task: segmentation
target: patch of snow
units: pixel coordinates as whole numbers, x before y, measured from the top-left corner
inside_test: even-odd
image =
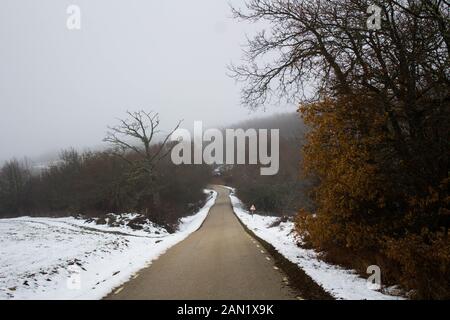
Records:
[[[87,219],[74,219],[74,217],[53,219],[57,220],[80,227],[86,228],[90,228],[95,230],[111,232],[115,232],[132,236],[155,237],[165,237],[169,234],[166,229],[154,223],[148,219],[143,219],[142,215],[135,213],[118,214],[110,213],[106,215],[104,224],[98,223],[99,218]],[[132,228],[129,224],[134,222],[139,219],[144,221],[141,221],[140,225],[142,229],[138,231],[136,228]]]
[[[294,224],[292,221],[282,222],[278,225],[271,227],[271,225],[279,219],[279,217],[269,216],[262,216],[257,214],[251,215],[244,207],[242,203],[235,195],[235,188],[225,187],[231,191],[230,198],[234,211],[240,220],[252,231],[259,237],[269,243],[282,255],[305,271],[305,273],[334,297],[338,299],[355,300],[379,300],[404,299],[404,298],[383,293],[369,288],[366,280],[358,275],[355,271],[342,268],[325,262],[319,259],[316,251],[299,247],[297,244],[299,240],[294,231]]]
[[[134,230],[125,224],[120,224],[121,219],[130,220],[133,216],[120,216],[118,226],[99,225],[74,218],[38,218],[24,217],[12,219],[0,219],[0,299],[100,299],[131,278],[140,270],[148,266],[171,247],[185,238],[200,227],[214,203],[217,195],[214,190],[204,190],[211,195],[205,205],[194,215],[180,219],[180,224],[177,232],[170,234],[163,228],[150,222],[141,230]]]

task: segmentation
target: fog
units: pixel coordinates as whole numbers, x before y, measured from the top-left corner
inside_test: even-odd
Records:
[[[34,157],[66,147],[80,148],[101,146],[108,124],[114,124],[117,117],[122,117],[126,110],[153,110],[160,113],[163,128],[168,130],[183,118],[183,127],[190,128],[195,120],[203,120],[206,126],[223,126],[255,116],[261,116],[263,111],[252,113],[240,104],[240,85],[228,76],[227,64],[239,62],[247,34],[252,34],[257,28],[232,19],[228,1],[216,0],[174,1],[122,0],[38,0],[2,0],[0,11],[0,161],[15,157]],[[77,4],[81,10],[81,30],[67,30],[67,6]],[[294,106],[270,108],[266,112],[294,111]],[[242,5],[242,1],[230,1],[234,5]]]

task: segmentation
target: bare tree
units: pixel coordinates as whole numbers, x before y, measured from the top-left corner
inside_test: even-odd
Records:
[[[388,117],[386,124],[400,159],[415,159],[412,171],[423,168],[425,178],[446,173],[447,156],[442,157],[442,150],[449,147],[444,137],[448,136],[448,123],[450,119],[450,68],[449,47],[450,17],[449,2],[445,0],[377,0],[373,3],[381,8],[381,30],[369,30],[366,24],[368,17],[367,11],[369,3],[365,0],[247,0],[244,9],[232,9],[236,18],[252,22],[266,22],[268,27],[249,40],[244,55],[244,64],[231,66],[231,75],[245,84],[242,94],[242,103],[251,108],[257,108],[274,98],[297,103],[303,103],[327,97],[347,95],[366,95],[378,101],[377,108]],[[433,152],[428,152],[426,157],[416,159],[423,145],[433,146]],[[306,100],[305,87],[312,88],[313,96]],[[435,157],[443,160],[436,165]]]
[[[156,137],[161,138],[162,132],[159,128],[160,124],[159,113],[149,112],[143,110],[134,112],[127,111],[128,119],[118,119],[119,124],[113,127],[108,127],[109,129],[104,141],[110,143],[112,147],[111,152],[125,161],[131,166],[131,177],[137,179],[144,178],[152,181],[155,176],[155,165],[161,160],[169,154],[172,148],[168,141],[173,132],[179,128],[181,121],[167,134],[163,135],[161,140],[156,143]]]
[[[244,104],[254,108],[263,104],[273,95],[297,102],[301,100],[303,91],[305,85],[317,84],[318,92],[345,93],[362,88],[397,101],[408,99],[408,103],[414,103],[414,98],[419,98],[428,93],[437,91],[438,85],[443,83],[448,86],[450,15],[448,10],[449,2],[444,0],[382,0],[374,2],[382,9],[382,20],[381,29],[377,31],[368,30],[366,26],[368,1],[362,0],[312,0],[308,1],[292,0],[248,0],[245,9],[233,9],[234,16],[239,19],[253,22],[262,21],[269,22],[269,27],[248,41],[247,48],[244,52],[244,65],[231,65],[232,76],[247,83],[242,93],[242,100]]]

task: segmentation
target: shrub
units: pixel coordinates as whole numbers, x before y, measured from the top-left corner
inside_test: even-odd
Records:
[[[178,218],[192,213],[205,198],[201,189],[205,188],[211,177],[211,170],[209,166],[175,166],[168,158],[161,161],[156,168],[156,177],[153,182],[142,179],[130,179],[130,167],[122,160],[114,155],[107,152],[86,152],[82,154],[72,150],[62,152],[60,161],[39,173],[32,175],[28,169],[17,161],[8,162],[0,170],[0,216],[37,215],[51,215],[56,216],[81,214],[93,216],[103,216],[111,212],[119,213],[130,212],[137,212],[143,214],[154,222],[171,226],[177,223]]]
[[[319,183],[314,189],[315,210],[301,210],[296,219],[297,230],[309,245],[325,252],[325,259],[352,266],[365,273],[363,264],[382,264],[386,281],[402,285],[405,289],[414,290],[416,298],[450,298],[450,283],[443,279],[448,279],[450,264],[450,241],[448,237],[449,214],[449,186],[448,171],[442,170],[434,175],[427,174],[428,170],[422,167],[428,163],[427,147],[432,154],[439,148],[436,141],[424,140],[419,150],[412,152],[413,157],[401,153],[387,125],[387,115],[382,112],[378,101],[367,96],[331,99],[301,108],[305,120],[312,128],[307,138],[308,142],[304,148],[304,169],[319,179]],[[439,167],[448,168],[448,164],[440,163]],[[444,156],[439,161],[446,161]]]

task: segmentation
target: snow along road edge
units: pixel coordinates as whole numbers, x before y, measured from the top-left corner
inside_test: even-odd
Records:
[[[165,243],[165,247],[157,252],[155,251],[149,256],[147,261],[139,267],[132,271],[128,272],[127,276],[119,280],[115,285],[111,287],[111,290],[105,291],[99,296],[96,298],[100,299],[106,297],[110,293],[117,290],[120,290],[120,287],[132,278],[137,276],[139,271],[150,266],[154,260],[158,259],[162,255],[169,249],[185,239],[191,234],[200,228],[208,215],[211,208],[215,204],[218,193],[211,189],[205,189],[204,192],[211,194],[211,195],[204,205],[196,214],[181,218],[179,227],[177,232],[173,234],[171,238],[167,239]]]
[[[229,196],[232,204],[233,210],[237,216],[245,226],[259,237],[273,246],[280,254],[303,270],[312,279],[336,299],[353,300],[403,300],[404,298],[397,296],[387,294],[370,289],[367,285],[367,281],[356,273],[356,271],[329,264],[319,259],[317,252],[297,246],[297,240],[293,231],[293,222],[285,222],[276,227],[268,227],[278,219],[272,216],[262,216],[255,214],[251,216],[235,193],[235,189],[230,187],[223,186],[231,191]]]
[[[150,265],[170,248],[187,238],[191,234],[200,228],[216,201],[217,193],[213,190],[204,190],[209,195],[203,207],[193,215],[181,218],[178,231],[170,235],[162,228],[150,223],[148,232],[136,231],[126,227],[109,227],[86,222],[72,217],[62,218],[40,218],[24,217],[8,219],[0,219],[0,251],[2,258],[0,262],[0,299],[38,299],[55,300],[100,299],[133,278],[137,277],[140,270]]]

